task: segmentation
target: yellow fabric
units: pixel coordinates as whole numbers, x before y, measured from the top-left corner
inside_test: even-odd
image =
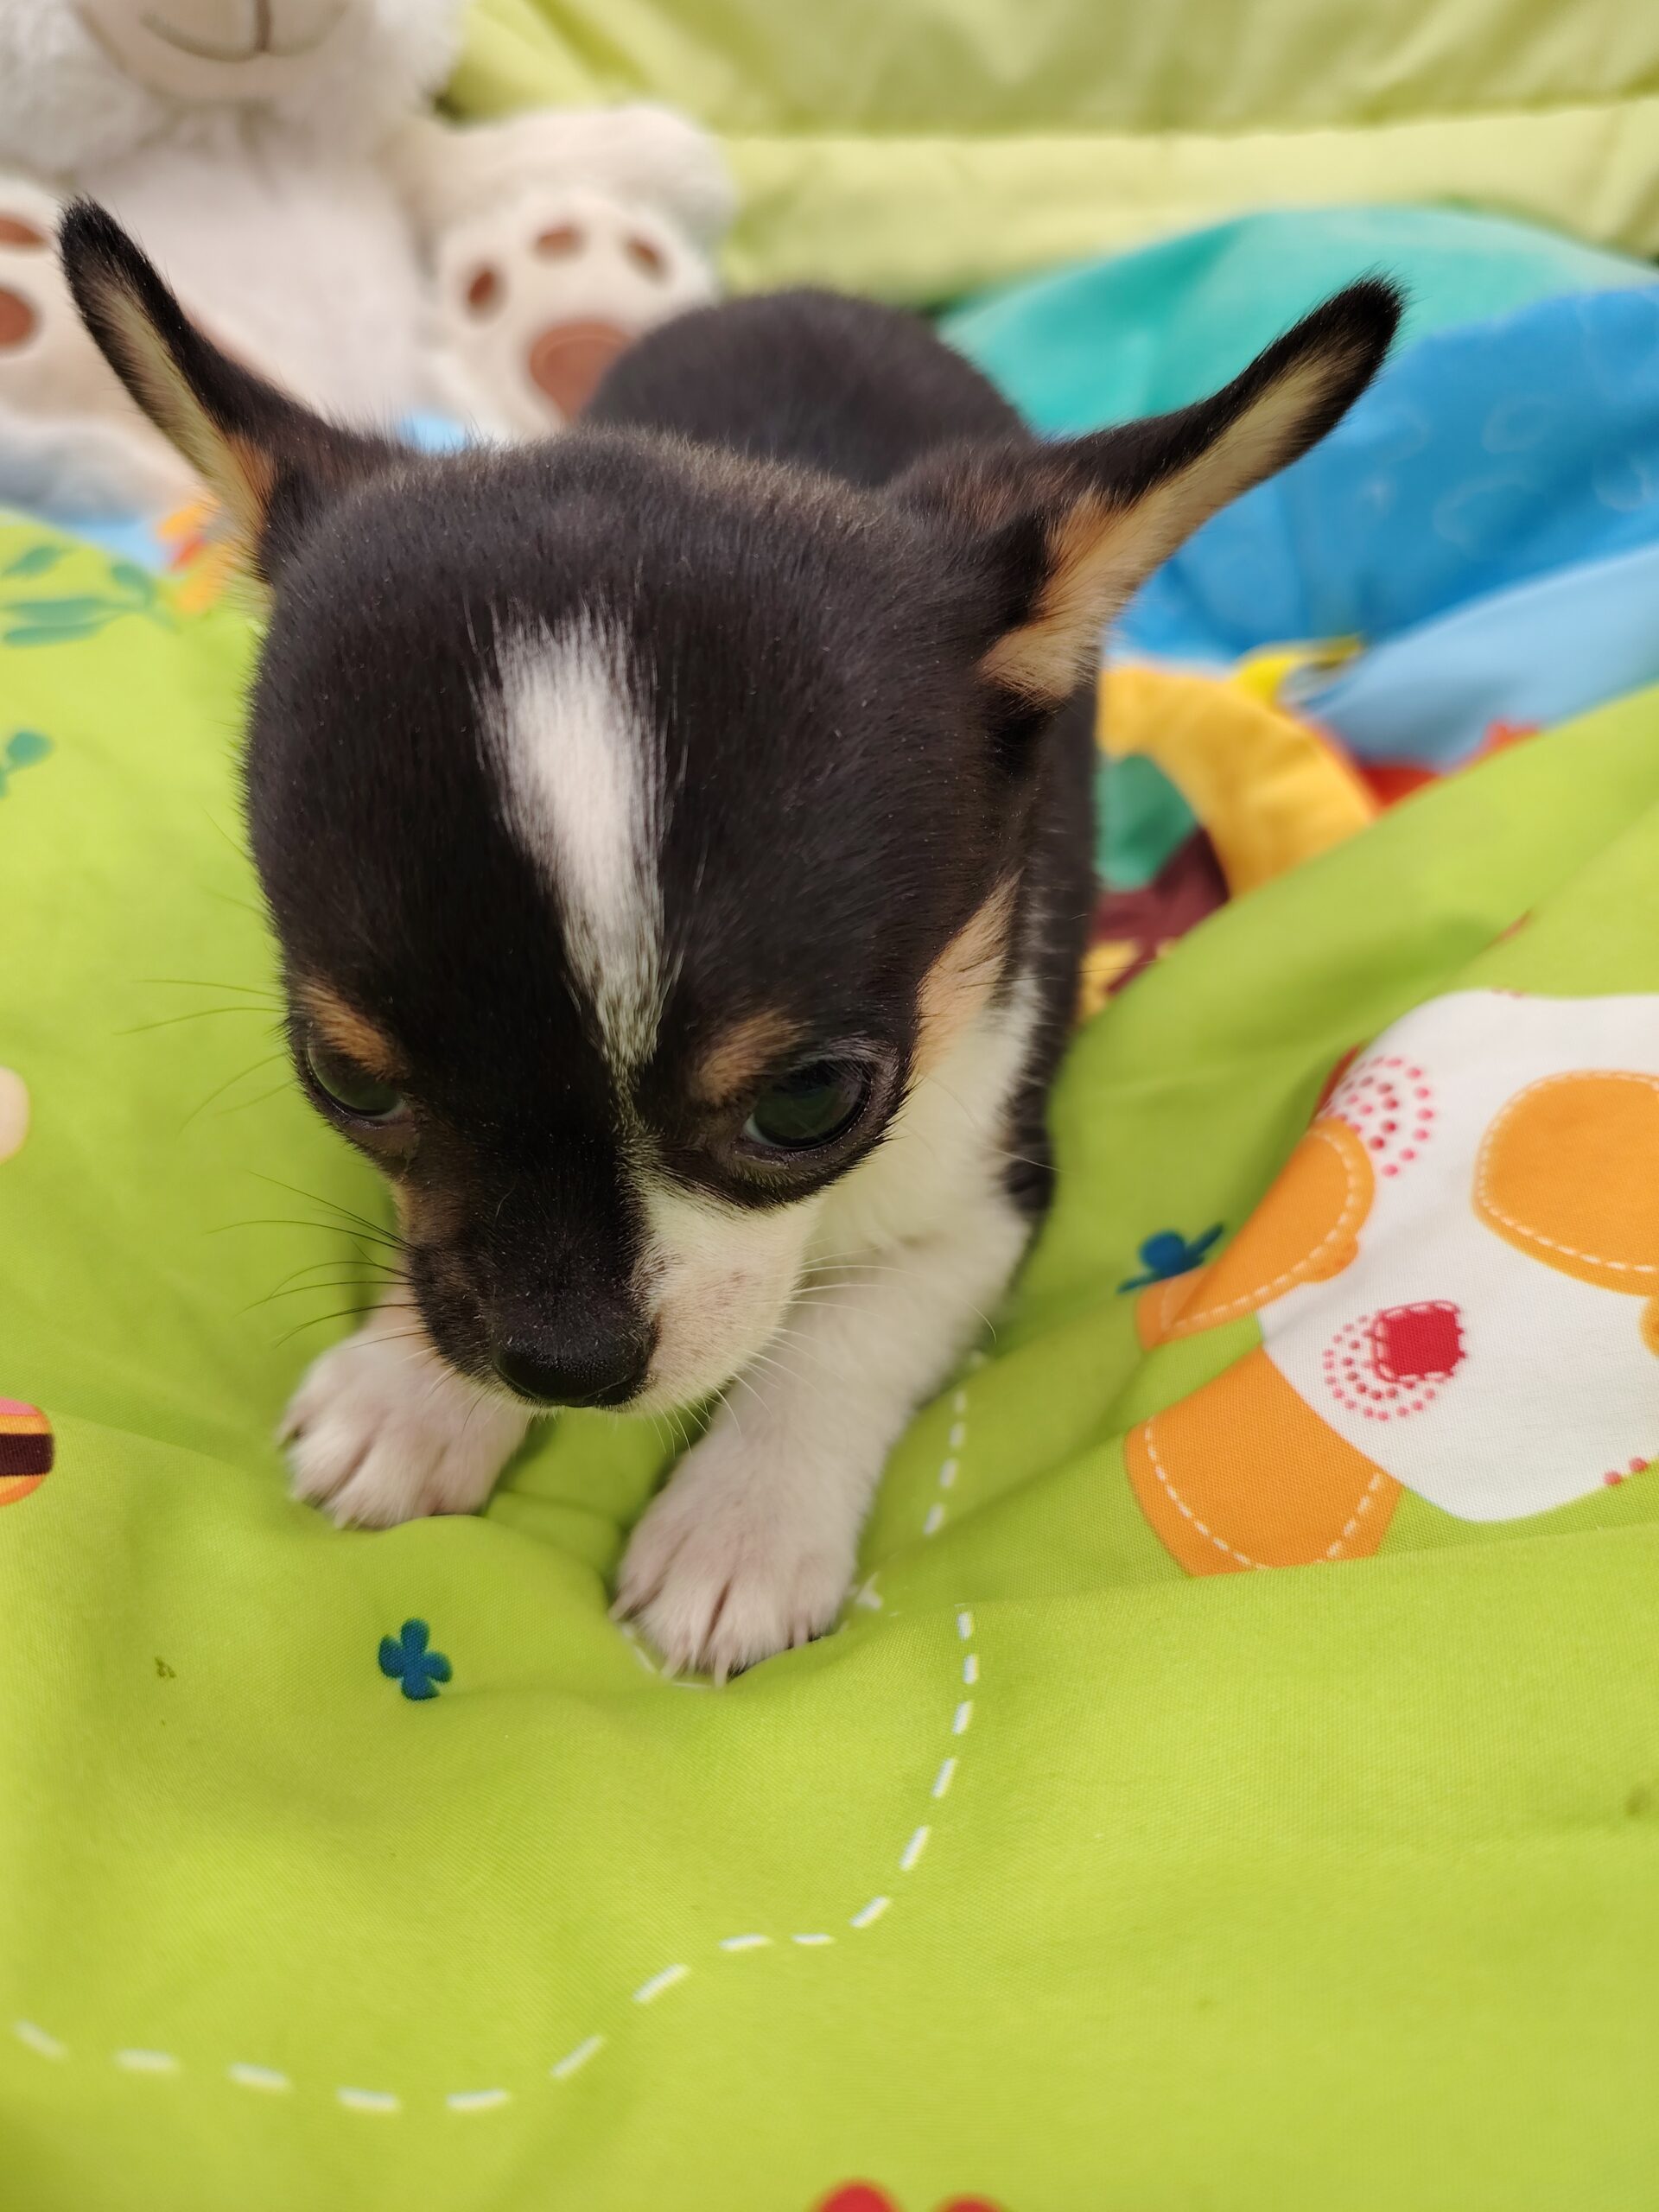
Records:
[[[1270,706],[1278,706],[1288,677],[1305,669],[1333,670],[1357,654],[1361,642],[1355,639],[1340,639],[1308,645],[1269,646],[1250,654],[1234,669],[1230,680],[1247,694]]]
[[[1170,778],[1207,832],[1232,893],[1245,893],[1356,833],[1379,811],[1377,802],[1345,762],[1317,733],[1256,695],[1254,669],[1225,681],[1128,664],[1102,671],[1097,734],[1103,750],[1115,758],[1143,753]]]
[[[451,99],[461,112],[487,116],[527,104],[654,98],[677,104],[722,136],[744,195],[728,270],[744,286],[812,278],[925,301],[1260,206],[1451,199],[1536,219],[1638,253],[1659,251],[1659,9],[1620,0],[1373,0],[1362,9],[1345,0],[1173,0],[1159,8],[1116,0],[1054,0],[1037,9],[1007,0],[477,0]]]
[[[1114,938],[1096,943],[1085,953],[1080,979],[1077,1017],[1079,1025],[1087,1021],[1104,1007],[1114,988],[1139,956],[1140,947],[1135,943]]]

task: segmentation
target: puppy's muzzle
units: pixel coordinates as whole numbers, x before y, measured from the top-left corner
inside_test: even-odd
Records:
[[[654,1332],[633,1317],[607,1317],[590,1310],[549,1319],[530,1313],[504,1317],[494,1337],[493,1360],[497,1375],[518,1396],[548,1407],[614,1408],[626,1404],[643,1389],[654,1346]]]

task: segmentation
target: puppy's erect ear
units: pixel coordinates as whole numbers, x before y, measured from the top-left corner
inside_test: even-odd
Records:
[[[269,580],[284,547],[329,499],[349,485],[410,455],[387,442],[338,429],[225,355],[192,323],[149,260],[105,210],[82,200],[67,208],[59,233],[62,264],[81,317],[92,338],[143,411],[197,471],[225,509],[233,538],[250,565]]]
[[[921,505],[969,537],[980,562],[988,563],[1004,616],[979,668],[988,682],[1028,707],[1057,707],[1096,665],[1100,631],[1148,575],[1217,509],[1297,458],[1331,429],[1368,384],[1385,356],[1401,314],[1401,295],[1387,282],[1365,281],[1332,297],[1275,343],[1220,393],[1183,410],[1055,444],[958,450],[926,459],[894,486],[895,495]]]

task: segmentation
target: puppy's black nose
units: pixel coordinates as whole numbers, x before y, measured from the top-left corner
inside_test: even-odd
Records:
[[[632,1333],[572,1335],[562,1332],[556,1338],[520,1335],[501,1341],[495,1350],[493,1364],[499,1375],[517,1394],[550,1405],[578,1408],[618,1406],[632,1397],[644,1382],[651,1347],[642,1337]]]

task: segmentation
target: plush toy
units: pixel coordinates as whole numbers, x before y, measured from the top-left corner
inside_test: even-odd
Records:
[[[712,255],[734,213],[733,186],[715,149],[704,133],[671,111],[643,105],[552,116],[538,111],[458,131],[423,118],[400,133],[391,153],[433,276],[433,314],[442,398],[454,410],[500,432],[534,435],[581,410],[609,362],[644,330],[715,296]]]
[[[110,204],[161,262],[189,308],[223,346],[316,405],[343,417],[384,420],[445,410],[500,435],[556,429],[580,404],[614,353],[667,315],[714,296],[710,250],[731,213],[731,190],[715,149],[696,128],[666,111],[641,106],[580,114],[546,111],[465,130],[438,125],[424,111],[452,62],[461,7],[452,0],[0,0],[0,495],[73,513],[172,503],[194,487],[100,362],[73,315],[50,247],[57,204],[67,193],[87,192]]]

